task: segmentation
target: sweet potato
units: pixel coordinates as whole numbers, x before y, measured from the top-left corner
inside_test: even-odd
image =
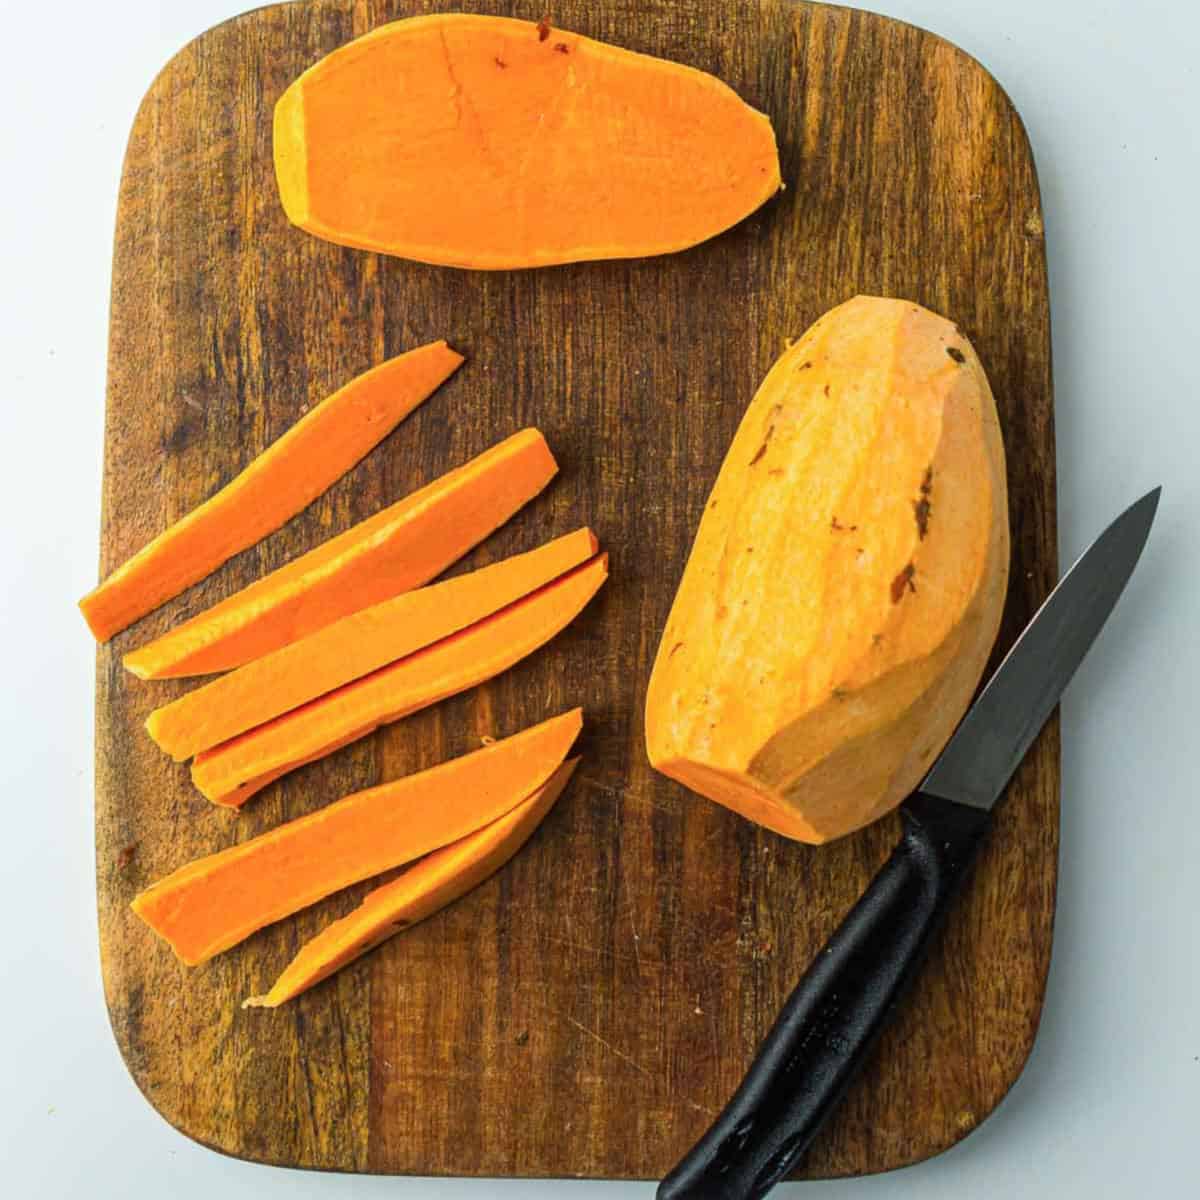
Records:
[[[259,541],[306,507],[371,450],[460,366],[462,357],[441,340],[401,355],[359,376],[310,411],[221,490],[158,536],[80,601],[80,608],[96,639],[103,642],[212,572],[234,555]]]
[[[348,616],[304,638],[217,679],[152,712],[145,725],[153,740],[179,762],[462,630],[541,587],[595,555],[597,547],[595,536],[586,528],[557,539],[537,549],[388,600]]]
[[[646,701],[646,742],[652,764],[691,788],[785,835],[816,843],[846,834],[888,811],[915,787],[965,711],[996,636],[1006,591],[1009,545],[1004,453],[995,405],[983,368],[967,339],[950,321],[907,301],[859,297],[827,313],[777,361],[745,415],[711,494],[658,651]]]
[[[302,993],[390,938],[438,912],[483,882],[513,857],[539,825],[568,782],[579,760],[566,761],[533,795],[499,819],[460,840],[431,853],[394,880],[370,892],[356,910],[329,925],[301,948],[266,994],[247,998],[242,1007],[276,1007]]]
[[[677,251],[712,237],[740,221],[780,190],[780,167],[771,123],[711,74],[531,22],[472,14],[439,14],[388,23],[326,56],[300,76],[279,99],[274,115],[274,158],[281,200],[291,222],[333,242],[443,265],[483,269],[523,268],[590,259],[639,257]]]
[[[505,815],[533,793],[559,768],[582,725],[578,708],[483,749],[422,772],[353,795],[250,840],[187,864],[140,894],[131,903],[136,914],[169,943],[182,962],[194,966],[235,945],[255,931],[345,887],[405,863],[458,840]]]
[[[510,437],[474,459],[324,543],[123,658],[124,666],[143,679],[207,674],[235,668],[293,642],[349,614],[426,583],[496,529],[546,486],[559,468],[541,434],[533,428]]]
[[[496,676],[549,641],[576,617],[607,578],[607,555],[600,555],[536,592],[467,629],[196,756],[191,771],[194,784],[212,802],[236,808],[269,783],[304,763],[316,760],[378,728]]]

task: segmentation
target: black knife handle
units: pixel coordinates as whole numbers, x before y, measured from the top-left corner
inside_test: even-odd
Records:
[[[793,1168],[863,1062],[920,961],[957,886],[972,861],[990,816],[988,812],[915,792],[902,808],[903,832],[901,842],[796,986],[734,1096],[707,1132],[658,1187],[657,1200],[758,1200]]]

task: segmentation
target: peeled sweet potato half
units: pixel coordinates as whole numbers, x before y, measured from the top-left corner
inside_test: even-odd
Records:
[[[694,790],[786,835],[816,844],[849,833],[889,811],[916,786],[965,711],[995,639],[1007,590],[1009,546],[1004,450],[994,400],[983,369],[969,342],[951,322],[911,302],[860,296],[822,316],[775,364],[744,416],[709,499],[657,654],[646,702],[647,747],[652,764]]]

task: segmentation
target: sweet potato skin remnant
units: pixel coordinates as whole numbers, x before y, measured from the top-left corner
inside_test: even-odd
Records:
[[[948,320],[909,302],[858,296],[823,316],[777,361],[747,411],[711,494],[661,642],[646,698],[647,747],[652,764],[689,787],[785,835],[817,844],[847,834],[892,809],[916,786],[968,705],[996,636],[1007,589],[1009,541],[1004,451],[994,400],[982,367],[967,339]]]

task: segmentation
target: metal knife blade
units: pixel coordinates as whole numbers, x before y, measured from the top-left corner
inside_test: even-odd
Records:
[[[1162,488],[1155,488],[1129,507],[1102,532],[1067,571],[1009,651],[930,770],[919,791],[982,809],[990,809],[1003,793],[1007,783],[1050,714],[1116,604],[1143,551],[1158,505]]]

